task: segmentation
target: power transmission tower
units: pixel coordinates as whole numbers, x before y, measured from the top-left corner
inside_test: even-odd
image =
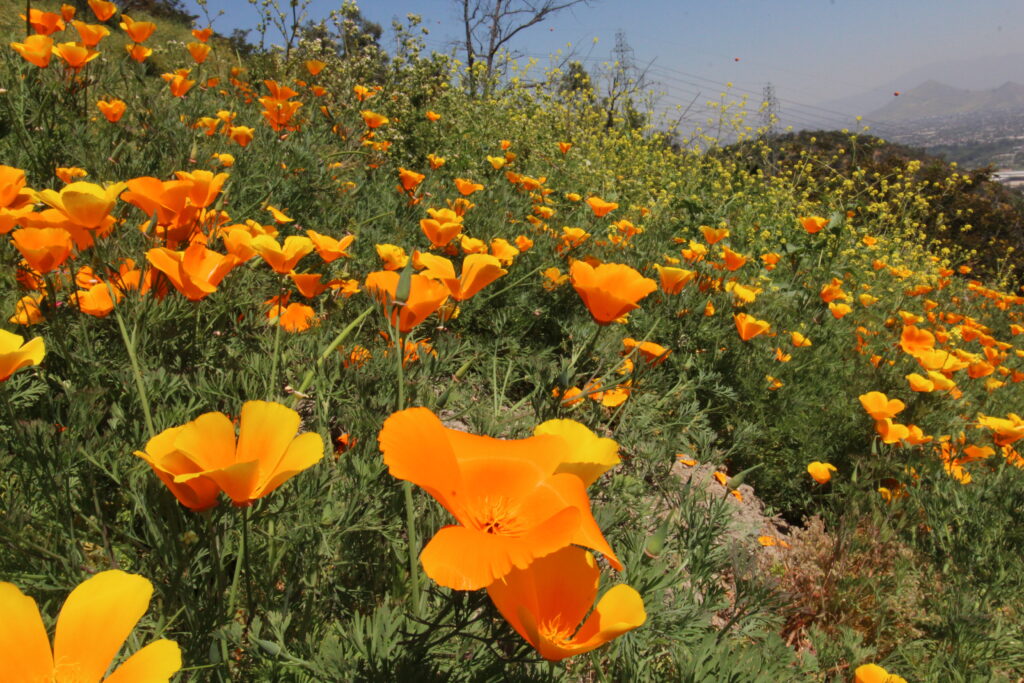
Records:
[[[779,104],[775,92],[774,87],[770,82],[763,87],[761,114],[761,127],[763,130],[763,136],[768,137],[772,136],[778,123]]]

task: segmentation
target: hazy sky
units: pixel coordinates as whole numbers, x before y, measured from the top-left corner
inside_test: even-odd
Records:
[[[749,92],[758,100],[765,83],[772,82],[783,108],[795,117],[827,114],[807,107],[866,91],[922,66],[939,62],[1024,53],[1024,0],[599,0],[564,12],[520,34],[512,46],[522,55],[543,57],[572,43],[591,66],[609,59],[617,30],[623,30],[639,65],[653,62],[648,74],[666,93],[662,106],[717,97],[727,81],[733,83],[737,93]],[[385,47],[390,45],[390,22],[411,12],[421,15],[430,31],[428,47],[447,51],[461,30],[454,0],[367,0],[360,4],[363,15],[385,27]],[[221,34],[255,25],[256,13],[247,0],[207,0],[212,11],[227,10],[213,25]],[[340,5],[340,0],[311,0],[308,16],[318,20]],[[189,9],[196,7],[194,0],[184,0]]]

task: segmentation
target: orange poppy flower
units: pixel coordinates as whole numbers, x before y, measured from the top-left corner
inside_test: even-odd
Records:
[[[41,201],[58,210],[68,218],[75,225],[90,229],[100,228],[105,223],[112,220],[109,215],[115,204],[119,194],[126,187],[126,183],[117,183],[105,187],[92,183],[80,181],[68,184],[58,192],[51,190],[43,190],[38,193]]]
[[[287,274],[294,269],[299,260],[315,249],[311,238],[301,236],[288,236],[285,240],[283,245],[268,235],[260,235],[253,238],[250,246],[278,273]]]
[[[798,217],[798,221],[803,229],[810,234],[814,234],[820,231],[828,225],[829,221],[827,218],[816,216],[811,216],[809,217]]]
[[[427,209],[430,218],[420,220],[420,226],[423,232],[434,247],[444,247],[462,231],[463,218],[450,209]]]
[[[110,31],[106,26],[86,23],[78,21],[71,22],[79,34],[83,46],[90,48],[97,46],[102,39],[110,35]]]
[[[10,233],[13,243],[27,263],[37,272],[42,274],[49,273],[64,263],[70,255],[73,247],[70,233],[66,230],[61,228],[22,228]]]
[[[164,73],[160,77],[167,82],[172,96],[181,98],[185,96],[190,89],[195,85],[195,81],[188,79],[189,69],[180,69],[173,73]]]
[[[229,138],[241,146],[246,147],[252,142],[255,131],[252,127],[242,126],[231,126],[229,129]]]
[[[439,168],[445,164],[446,160],[444,157],[440,157],[432,153],[427,155],[427,159],[431,169],[435,170]]]
[[[109,100],[103,100],[97,101],[97,106],[103,115],[109,122],[114,123],[118,122],[122,117],[126,110],[126,103],[119,99],[113,99]]]
[[[646,341],[640,342],[632,338],[623,338],[624,355],[636,350],[639,356],[643,358],[649,365],[660,365],[671,354],[671,350],[665,347],[655,343]]]
[[[895,674],[889,674],[885,668],[872,663],[858,666],[854,673],[854,683],[907,683],[905,679]]]
[[[62,59],[71,70],[75,72],[79,71],[89,62],[98,57],[100,53],[85,46],[74,42],[57,43],[52,49],[53,53]]]
[[[141,63],[145,61],[148,57],[152,55],[152,49],[146,47],[138,44],[126,44],[125,48],[130,58],[135,61]]]
[[[654,268],[658,271],[662,291],[668,294],[679,294],[687,284],[694,280],[696,273],[695,271],[672,267],[666,267],[656,264]]]
[[[423,549],[420,558],[426,574],[441,585],[458,590],[477,590],[507,576],[515,568],[524,569],[537,559],[574,543],[602,552],[611,565],[621,571],[622,566],[595,523],[582,479],[568,472],[556,473],[569,447],[564,438],[550,433],[517,440],[504,440],[468,434],[444,427],[439,419],[426,408],[412,408],[390,415],[379,434],[380,448],[391,475],[422,487],[455,517],[457,524],[440,529]]]
[[[4,330],[0,329],[0,381],[5,381],[18,369],[32,365],[38,365],[42,360],[45,354],[45,344],[42,337],[36,337],[26,343],[23,337]]]
[[[884,393],[876,391],[872,391],[859,396],[859,399],[866,412],[876,421],[892,418],[906,407],[904,403],[898,399],[889,399]]]
[[[563,155],[567,154],[570,150],[574,144],[567,142],[557,142],[560,151]]]
[[[710,245],[713,245],[730,235],[730,231],[726,228],[714,228],[702,225],[699,229],[706,242]]]
[[[910,437],[910,430],[906,425],[895,423],[889,418],[875,421],[875,425],[876,431],[882,439],[883,443],[890,444],[898,444]]]
[[[825,484],[829,482],[831,478],[831,473],[838,469],[829,463],[815,461],[807,465],[807,473],[819,484]]]
[[[728,247],[723,247],[722,250],[723,259],[726,267],[730,272],[735,271],[742,267],[747,261],[747,257],[739,253],[732,250]]]
[[[88,0],[89,5],[98,21],[105,22],[111,18],[117,11],[116,5],[112,2],[104,0]]]
[[[57,167],[55,170],[55,174],[60,180],[66,184],[74,182],[77,178],[86,177],[88,174],[86,170],[78,167]]]
[[[459,193],[464,196],[468,196],[478,191],[482,191],[485,187],[483,185],[464,178],[455,178],[454,183]]]
[[[304,66],[309,74],[314,77],[318,75],[327,65],[325,62],[314,59],[304,61]]]
[[[636,590],[624,584],[609,589],[594,607],[594,600],[597,596],[600,572],[591,552],[574,546],[569,546],[544,557],[536,559],[525,569],[513,569],[502,580],[493,582],[488,588],[488,594],[495,606],[510,625],[546,660],[557,661],[588,652],[643,624],[647,620],[642,598]]]
[[[852,309],[849,305],[842,303],[830,303],[828,305],[830,312],[835,319],[840,319],[844,317],[852,311]]]
[[[171,281],[174,287],[189,300],[198,301],[215,291],[222,280],[240,261],[233,256],[221,254],[208,249],[198,242],[191,245],[184,251],[176,251],[166,248],[154,248],[146,252],[146,257],[152,266],[166,275]]]
[[[738,334],[743,341],[748,341],[757,336],[770,332],[770,322],[759,320],[745,313],[738,313],[734,315],[734,319]]]
[[[374,129],[386,124],[389,123],[389,119],[386,117],[369,110],[362,110],[360,114],[366,126],[371,129]]]
[[[249,400],[242,406],[237,437],[231,419],[219,412],[207,413],[184,425],[167,429],[149,440],[144,451],[136,451],[135,455],[142,457],[182,504],[194,510],[204,510],[216,505],[218,493],[222,490],[236,506],[246,506],[267,495],[296,474],[312,466],[323,457],[324,446],[322,437],[314,431],[296,435],[302,420],[297,412],[278,403]]]
[[[376,271],[368,275],[364,285],[367,292],[382,304],[392,325],[396,325],[401,333],[407,333],[439,309],[449,296],[448,288],[443,284],[419,274],[411,275],[409,295],[406,302],[396,302],[395,298],[400,277],[398,273],[393,271]]]
[[[592,196],[585,201],[591,208],[593,213],[596,217],[601,218],[605,216],[612,211],[618,208],[619,204],[612,202],[608,202],[596,196]]]
[[[425,116],[429,121],[434,122],[438,121],[441,117],[441,115],[433,111],[428,110],[425,114]]]
[[[142,21],[135,21],[128,15],[122,14],[121,19],[120,28],[125,31],[131,41],[135,43],[140,43],[144,42],[152,35],[156,28],[156,24],[152,22]]]
[[[631,267],[621,264],[602,264],[595,268],[584,261],[577,260],[573,263],[570,270],[572,284],[596,322],[601,325],[606,325],[617,320],[630,311],[639,307],[638,302],[657,288],[657,282],[643,276]]]
[[[355,235],[348,235],[338,240],[326,235],[321,234],[311,230],[307,230],[306,233],[312,243],[318,254],[325,263],[330,263],[341,257],[350,258],[350,254],[347,253],[347,249],[351,246],[355,239]]]
[[[289,333],[296,333],[308,330],[317,320],[315,311],[309,306],[295,302],[284,307],[280,304],[273,305],[267,314],[268,319],[278,324]]]
[[[23,59],[40,68],[46,68],[49,64],[53,53],[53,39],[46,35],[35,34],[26,37],[23,43],[11,42],[10,47],[16,51]]]
[[[403,248],[396,245],[388,244],[376,244],[375,249],[383,264],[384,269],[389,271],[404,268],[408,261],[408,256]]]
[[[505,239],[501,238],[494,238],[490,244],[490,251],[492,256],[496,257],[502,266],[508,266],[512,264],[517,256],[520,254],[520,250],[515,247]]]
[[[918,328],[913,325],[905,325],[901,333],[900,346],[906,353],[915,356],[922,352],[933,350],[935,342],[935,336],[927,330]]]
[[[211,27],[207,27],[202,29],[192,29],[191,34],[195,39],[203,43],[207,42],[213,33],[213,29]]]
[[[425,175],[400,167],[399,170],[399,179],[401,187],[407,192],[412,192],[421,184],[425,177]]]
[[[191,42],[186,44],[186,47],[192,58],[197,64],[201,64],[205,62],[211,49],[210,44],[199,42]]]
[[[37,35],[48,36],[54,33],[65,29],[65,21],[62,15],[57,13],[42,11],[38,9],[32,8],[29,11],[28,22],[31,26],[33,32]],[[27,19],[24,14],[20,14],[19,16],[23,22]]]
[[[452,262],[443,257],[428,253],[420,254],[420,260],[427,268],[421,275],[441,281],[446,287],[456,301],[463,301],[469,299],[490,283],[507,273],[496,257],[484,254],[471,254],[463,260],[461,277],[456,277]]]
[[[167,683],[182,666],[180,648],[173,641],[162,639],[153,641],[128,658],[109,675],[104,676],[136,624],[148,608],[153,589],[152,584],[145,578],[118,570],[107,570],[91,576],[72,590],[65,601],[57,618],[52,650],[50,641],[36,602],[11,583],[0,582],[0,603],[4,616],[4,624],[0,631],[0,669],[16,675],[11,681],[101,681],[116,683],[145,680],[155,683]]]

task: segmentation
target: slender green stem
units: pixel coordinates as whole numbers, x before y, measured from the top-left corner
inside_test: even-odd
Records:
[[[282,327],[280,319],[284,312],[285,276],[282,276],[280,289],[276,304],[277,310],[277,314],[273,320],[276,326],[272,356],[272,365],[267,392],[268,398],[273,398],[276,394],[276,387],[279,385],[278,378],[280,342],[282,331]]]
[[[416,518],[412,486],[411,482],[403,481],[403,487],[408,541],[409,545],[409,569],[410,595],[412,603],[412,611],[415,616],[419,616],[420,608],[420,581],[418,556],[419,552],[419,542],[415,524]],[[405,409],[405,391],[404,368],[403,364],[405,336],[399,330],[397,324],[391,324],[392,339],[396,340],[396,350],[397,412]]]
[[[321,353],[315,362],[314,366],[307,371],[293,398],[293,408],[312,381],[315,373],[340,345],[362,322],[374,309],[374,306],[370,306],[365,310],[344,328]]]
[[[143,378],[141,369],[136,352],[134,336],[130,338],[122,317],[115,307],[114,314],[131,364],[148,434],[151,439],[157,435],[150,409],[150,405]]]
[[[254,615],[254,605],[252,595],[252,573],[250,563],[250,547],[248,530],[250,522],[249,515],[249,506],[243,508],[242,513],[242,554],[245,577],[244,578],[244,583],[247,607],[247,612],[245,620],[246,630],[251,623]]]

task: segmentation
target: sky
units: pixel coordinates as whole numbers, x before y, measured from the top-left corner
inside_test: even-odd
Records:
[[[559,50],[564,54],[573,49],[589,69],[609,60],[619,31],[623,31],[638,66],[648,67],[647,76],[663,94],[661,108],[714,99],[731,83],[731,93],[760,101],[765,84],[772,83],[782,111],[794,120],[819,118],[840,120],[832,101],[883,86],[899,88],[898,77],[928,65],[987,57],[1004,57],[1003,62],[1024,67],[1024,2],[1020,0],[655,0],[596,0],[564,11],[520,34],[511,45],[520,56],[542,58]],[[455,0],[365,0],[360,6],[365,17],[385,27],[384,49],[391,46],[391,22],[413,12],[420,15],[429,31],[427,47],[449,52],[462,29]],[[226,10],[212,24],[220,34],[255,26],[257,13],[248,0],[206,0],[211,14]],[[340,6],[340,0],[310,0],[308,17],[318,21]],[[186,7],[195,12],[195,0],[183,0]],[[956,87],[971,87],[961,79]],[[1023,82],[1024,68],[1016,68]]]

